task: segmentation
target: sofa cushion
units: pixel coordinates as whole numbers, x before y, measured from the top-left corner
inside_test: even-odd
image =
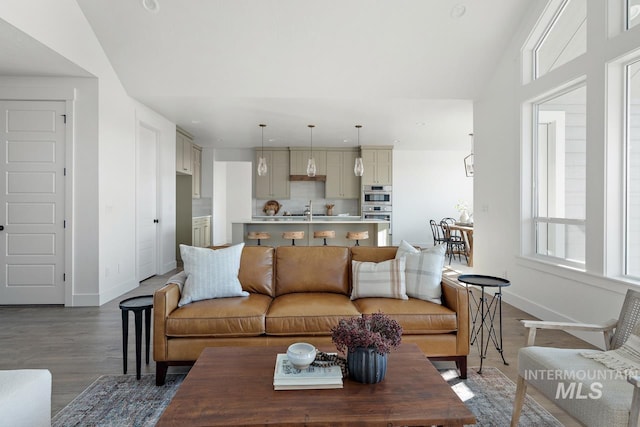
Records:
[[[374,313],[380,311],[388,315],[400,323],[403,328],[403,334],[434,334],[454,332],[458,329],[456,312],[444,306],[427,301],[413,298],[406,300],[383,298],[364,298],[353,301],[357,309],[362,313]]]
[[[266,246],[245,246],[242,252],[238,277],[244,291],[263,294],[274,297],[274,262],[275,248]]]
[[[358,246],[350,247],[351,253],[351,259],[355,261],[368,262],[381,262],[387,260],[394,259],[398,248],[395,246],[378,247]]]
[[[329,292],[348,295],[349,291],[349,248],[341,247],[317,246],[313,247],[293,246],[281,246],[276,248],[276,296],[292,293],[303,292]]]
[[[215,250],[206,248],[194,247],[181,244],[180,249],[181,256],[184,262],[184,270],[187,276],[186,281],[183,287],[180,300],[178,305],[182,306],[192,302],[206,299],[232,297],[249,295],[242,288],[238,278],[241,256],[244,243],[226,248]]]
[[[166,319],[166,335],[174,337],[234,337],[257,336],[265,333],[265,317],[272,298],[261,294],[251,294],[247,297],[239,297],[203,300],[186,305],[171,312]]]
[[[626,381],[626,376],[606,368],[598,362],[584,357],[580,353],[597,352],[597,350],[583,349],[571,349],[535,346],[521,348],[518,352],[518,374],[546,396],[559,396],[553,402],[585,425],[604,426],[627,426],[634,387]],[[596,398],[588,398],[588,394],[594,391],[599,392],[600,396]],[[567,394],[572,390],[578,390],[573,394]],[[563,382],[563,388],[558,384]]]
[[[379,263],[352,261],[352,288],[351,299],[354,300],[359,298],[372,297],[379,297],[403,299],[404,300],[408,299],[406,292],[405,273],[405,258],[400,258],[384,261]]]
[[[330,329],[337,324],[341,318],[356,316],[360,314],[348,296],[334,293],[292,293],[276,297],[273,301],[266,316],[266,331],[268,335],[330,335]]]

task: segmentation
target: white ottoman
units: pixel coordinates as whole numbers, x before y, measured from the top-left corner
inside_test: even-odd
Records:
[[[52,377],[50,371],[45,369],[27,369],[23,370],[0,370],[0,423],[17,427],[38,427],[51,426],[51,397]]]

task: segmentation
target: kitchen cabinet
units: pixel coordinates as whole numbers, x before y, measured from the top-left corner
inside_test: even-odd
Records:
[[[358,199],[360,195],[360,178],[356,176],[353,171],[355,160],[358,154],[357,151],[351,149],[347,150],[334,150],[328,149],[326,153],[327,167],[327,172],[325,186],[325,198],[330,199]]]
[[[290,175],[307,175],[307,168],[308,160],[311,154],[310,148],[290,148]],[[326,165],[327,161],[327,151],[324,149],[314,149],[313,154],[316,164],[316,175],[323,176],[327,173]]]
[[[192,137],[180,129],[178,129],[176,133],[176,172],[179,174],[192,175],[192,151],[193,141]]]
[[[196,217],[192,219],[192,245],[196,247],[207,247],[211,245],[211,216],[204,216],[202,217]]]
[[[255,179],[255,197],[258,199],[290,199],[290,184],[289,180],[290,170],[289,148],[265,148],[264,150],[257,148],[255,152],[255,166],[253,172]],[[259,158],[263,152],[266,160],[268,169],[266,176],[258,176],[256,170]]]
[[[377,148],[361,147],[361,154],[363,159],[364,173],[362,177],[362,185],[392,185],[392,147]]]
[[[202,159],[202,148],[194,144],[191,146],[192,158],[192,198],[201,198],[201,181]]]

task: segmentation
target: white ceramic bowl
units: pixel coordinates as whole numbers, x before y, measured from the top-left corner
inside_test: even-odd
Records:
[[[296,368],[302,370],[308,368],[311,363],[315,360],[316,354],[316,349],[313,345],[306,343],[299,342],[301,343],[295,343],[289,346],[287,352],[287,357],[291,364]]]

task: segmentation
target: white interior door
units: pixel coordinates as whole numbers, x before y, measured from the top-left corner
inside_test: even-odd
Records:
[[[64,267],[65,145],[65,103],[52,101],[0,101],[0,130],[2,145],[0,152],[0,224],[3,228],[0,232],[0,304],[64,304]]]
[[[137,192],[136,206],[137,236],[137,280],[141,281],[157,274],[157,232],[158,224],[156,198],[157,194],[157,150],[159,134],[157,130],[147,127],[142,123],[138,123],[136,156],[137,162],[136,180]]]

